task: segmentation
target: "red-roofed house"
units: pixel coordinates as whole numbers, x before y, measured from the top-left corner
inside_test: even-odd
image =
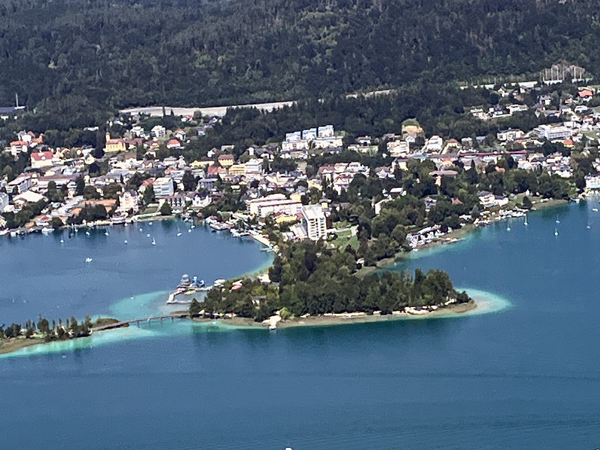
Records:
[[[174,139],[171,139],[167,142],[166,147],[169,149],[176,149],[181,148],[181,144],[179,141],[179,140],[172,138]]]
[[[207,178],[218,178],[220,166],[216,164],[212,165],[210,165],[207,169]]]
[[[40,152],[35,152],[31,154],[31,167],[37,169],[45,167],[49,167],[53,165],[53,160],[52,162],[53,154],[51,151],[38,151]]]
[[[578,93],[579,98],[583,100],[588,100],[592,98],[593,96],[593,91],[590,89],[580,89]]]

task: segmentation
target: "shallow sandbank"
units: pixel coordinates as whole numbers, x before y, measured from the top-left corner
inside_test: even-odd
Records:
[[[4,354],[14,352],[23,348],[31,346],[45,343],[44,339],[40,338],[28,338],[21,337],[17,338],[5,339],[0,339],[0,354]]]

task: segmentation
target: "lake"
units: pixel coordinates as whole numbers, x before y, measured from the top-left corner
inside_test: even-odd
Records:
[[[595,448],[600,446],[600,352],[597,347],[600,299],[596,272],[600,256],[600,216],[597,199],[530,214],[527,227],[520,218],[478,229],[460,243],[417,252],[391,267],[395,270],[436,267],[449,272],[456,287],[489,292],[508,303],[498,312],[453,318],[287,329],[274,332],[225,328],[217,325],[182,322],[143,325],[48,347],[31,347],[26,355],[0,358],[1,442],[5,448],[84,446],[90,449],[285,449],[398,449]],[[0,312],[3,321],[33,319],[37,313],[71,315],[110,313],[131,316],[159,307],[184,272],[210,281],[262,268],[271,260],[258,244],[214,233],[199,227],[187,233],[188,223],[154,223],[152,232],[131,227],[75,237],[36,236],[0,241]],[[156,248],[148,244],[148,233],[156,237]]]

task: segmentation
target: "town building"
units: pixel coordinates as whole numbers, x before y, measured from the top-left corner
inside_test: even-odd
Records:
[[[600,190],[600,175],[589,175],[585,177],[586,185],[586,189]]]
[[[227,168],[231,167],[234,163],[234,156],[231,154],[222,154],[218,156],[218,161],[221,166],[225,168]]]
[[[153,188],[155,193],[155,198],[166,198],[174,194],[174,183],[172,178],[168,177],[162,177],[156,179],[153,184]]]
[[[316,241],[326,238],[327,235],[326,218],[322,208],[318,205],[310,205],[302,207],[302,222],[309,240]]]
[[[31,167],[35,169],[40,169],[45,167],[49,167],[53,165],[53,155],[51,151],[42,151],[38,152],[34,152],[30,155],[31,161]]]
[[[288,199],[282,194],[273,194],[263,198],[248,200],[247,203],[247,209],[250,215],[263,218],[271,214],[280,214],[295,215],[302,211],[302,203],[296,200]]]
[[[8,206],[9,202],[9,198],[8,194],[4,193],[5,192],[0,192],[0,213],[4,211],[5,207]]]
[[[111,138],[109,133],[106,134],[105,153],[112,153],[117,152],[126,151],[126,147],[124,139],[120,138]]]
[[[521,138],[524,136],[524,132],[522,131],[523,130],[510,128],[506,130],[502,130],[497,133],[497,139],[502,142],[511,141],[513,141]]]
[[[562,139],[570,138],[573,133],[572,129],[562,125],[550,125],[545,124],[537,127],[533,130],[541,137],[549,140]]]

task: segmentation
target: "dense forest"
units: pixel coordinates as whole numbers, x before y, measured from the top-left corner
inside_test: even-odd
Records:
[[[471,300],[465,292],[460,293],[455,290],[446,271],[432,269],[425,273],[417,268],[414,274],[384,271],[380,274],[374,273],[362,278],[355,275],[357,268],[357,254],[349,247],[344,251],[328,248],[325,243],[299,242],[283,246],[269,271],[269,278],[277,284],[266,285],[257,280],[243,279],[241,286],[233,286],[231,280],[222,287],[211,289],[202,305],[194,301],[189,311],[193,315],[204,309],[205,314],[232,312],[241,317],[251,317],[258,321],[264,320],[278,310],[282,316],[320,315],[325,313],[362,312],[372,313],[376,311],[386,314],[409,307],[437,306],[448,302],[463,303]]]
[[[21,103],[40,112],[74,116],[78,128],[101,121],[98,112],[131,105],[165,104],[182,105],[234,104],[244,102],[308,98],[397,86],[419,80],[427,84],[469,80],[482,75],[532,74],[562,58],[584,67],[592,73],[600,73],[598,3],[592,0],[565,1],[549,0],[204,0],[0,0],[0,104],[13,104],[17,93]]]

